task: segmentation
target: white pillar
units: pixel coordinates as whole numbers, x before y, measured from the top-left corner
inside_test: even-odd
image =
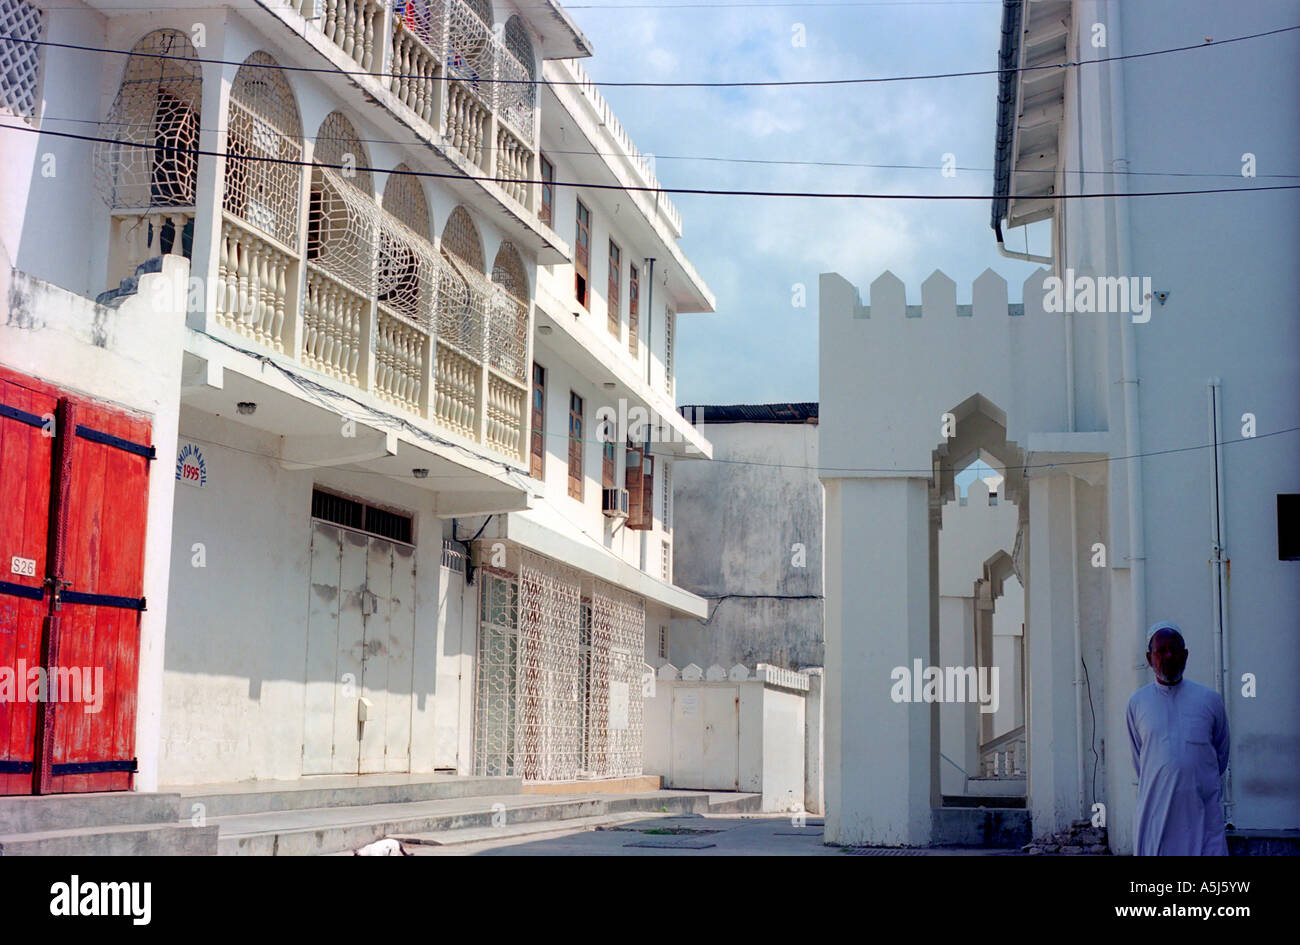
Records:
[[[1028,692],[1027,730],[1029,761],[1029,790],[1034,834],[1040,836],[1062,830],[1084,814],[1077,805],[1077,750],[1074,681],[1073,622],[1073,566],[1068,476],[1059,473],[1031,478],[1028,483],[1030,499],[1029,582],[1026,593]]]
[[[932,740],[938,704],[893,702],[891,671],[896,667],[912,668],[914,658],[930,665],[938,639],[932,639],[931,569],[931,529],[926,478],[826,479],[826,648],[825,739],[826,765],[826,842],[844,844],[928,844],[931,833],[932,781],[939,775],[930,764],[938,745]]]

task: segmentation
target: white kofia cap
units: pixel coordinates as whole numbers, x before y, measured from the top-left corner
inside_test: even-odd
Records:
[[[1177,634],[1181,640],[1183,636],[1181,629],[1174,623],[1167,621],[1156,622],[1147,632],[1146,639],[1148,646],[1156,633],[1162,630],[1168,630]]]

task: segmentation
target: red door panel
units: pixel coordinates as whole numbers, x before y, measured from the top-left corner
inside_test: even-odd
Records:
[[[0,690],[0,795],[32,793],[38,704],[27,699],[27,669],[40,668],[42,630],[48,603],[39,596],[47,573],[47,557],[51,468],[54,438],[48,433],[43,421],[54,414],[58,402],[53,394],[18,383],[5,374],[0,375],[0,510],[0,597],[0,672],[8,677],[9,691]],[[7,684],[0,676],[0,688]]]
[[[65,793],[130,789],[136,716],[140,610],[134,603],[143,597],[144,532],[150,459],[130,449],[150,443],[149,422],[94,403],[76,402],[67,404],[59,481],[56,488],[59,531],[55,565],[64,583],[51,633],[50,666],[81,675],[82,703],[50,703],[44,733],[49,743],[48,766],[42,765],[41,792]]]

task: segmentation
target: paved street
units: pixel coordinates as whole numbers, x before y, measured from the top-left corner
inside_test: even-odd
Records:
[[[521,837],[445,847],[410,845],[406,848],[416,855],[431,856],[512,855],[663,856],[684,855],[699,856],[769,855],[784,856],[846,856],[852,853],[822,844],[822,819],[809,818],[805,827],[796,827],[786,815],[696,815],[677,817],[653,817],[606,826],[580,828],[539,837]],[[990,850],[907,851],[892,850],[872,850],[869,855],[996,855],[1014,852]]]

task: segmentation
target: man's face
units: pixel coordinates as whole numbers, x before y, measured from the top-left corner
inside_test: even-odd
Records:
[[[1188,657],[1188,651],[1184,648],[1183,641],[1177,633],[1167,630],[1160,630],[1155,634],[1150,643],[1147,654],[1147,660],[1160,684],[1173,685],[1181,680]]]

